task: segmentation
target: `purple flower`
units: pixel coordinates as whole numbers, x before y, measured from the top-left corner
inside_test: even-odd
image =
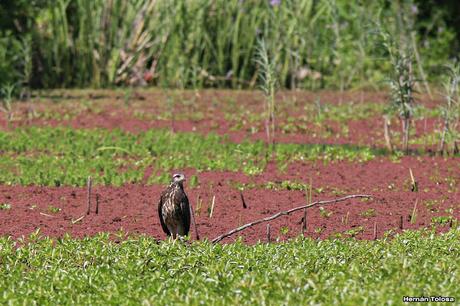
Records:
[[[281,0],[270,0],[270,5],[273,6],[277,6],[281,4]]]

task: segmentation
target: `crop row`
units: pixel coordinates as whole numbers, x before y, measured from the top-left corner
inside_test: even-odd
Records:
[[[0,132],[0,166],[3,170],[0,174],[0,183],[28,185],[32,184],[52,186],[66,185],[83,186],[88,176],[92,175],[96,183],[110,185],[140,182],[144,177],[145,170],[149,167],[165,174],[152,177],[149,183],[164,182],[169,178],[168,170],[193,168],[199,171],[214,170],[242,171],[247,174],[252,175],[262,172],[268,160],[266,146],[262,141],[254,142],[233,143],[224,137],[213,134],[204,136],[192,133],[172,133],[166,130],[155,130],[134,134],[118,130],[54,128],[41,128],[34,127],[17,129],[12,132]],[[338,160],[367,161],[384,152],[364,147],[319,145],[278,144],[275,149],[275,158],[280,168],[285,168],[290,162],[302,160],[322,160],[326,162]]]

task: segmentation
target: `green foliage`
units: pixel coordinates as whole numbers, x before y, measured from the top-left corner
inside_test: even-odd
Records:
[[[141,182],[147,167],[151,166],[156,170],[160,170],[164,174],[153,178],[153,183],[163,183],[169,180],[168,170],[193,168],[199,171],[210,170],[219,170],[242,171],[250,176],[262,172],[266,164],[265,151],[263,142],[244,142],[236,144],[214,134],[204,136],[194,133],[172,133],[166,130],[151,130],[137,134],[133,134],[117,130],[110,131],[101,129],[92,130],[63,128],[33,128],[21,128],[8,132],[0,132],[0,143],[3,153],[0,157],[0,184],[40,185],[55,186],[66,185],[85,186],[87,176],[92,174],[95,184],[118,185]],[[364,161],[372,159],[381,152],[363,147],[285,144],[277,144],[276,149],[276,160],[281,165],[286,165],[292,161],[315,160],[333,161],[338,160],[351,160]]]
[[[278,4],[272,4],[268,1],[243,1],[237,0],[221,1],[199,0],[192,1],[116,0],[111,1],[97,0],[66,0],[46,1],[4,0],[0,5],[0,26],[12,34],[0,33],[0,86],[2,77],[10,78],[5,82],[23,82],[23,67],[19,67],[22,47],[10,47],[26,37],[31,37],[29,50],[33,50],[31,83],[36,87],[60,87],[109,86],[119,84],[143,84],[150,82],[157,85],[179,87],[233,87],[254,86],[254,77],[257,73],[257,65],[253,60],[257,51],[257,40],[263,38],[274,57],[276,73],[282,87],[314,89],[328,87],[344,89],[354,86],[377,87],[388,71],[388,67],[375,60],[385,54],[377,47],[377,38],[372,34],[373,22],[381,17],[384,24],[397,24],[399,8],[396,3],[416,4],[411,1],[373,1],[319,0],[282,1]],[[439,5],[432,5],[422,14],[413,16],[414,41],[420,51],[421,65],[430,72],[429,76],[434,80],[440,74],[436,67],[458,52],[452,47],[457,27],[449,27],[444,17],[449,14]],[[7,38],[8,42],[1,43],[1,38]],[[404,10],[411,6],[403,5]]]
[[[206,242],[193,243],[189,246],[175,242],[158,242],[149,237],[130,237],[121,240],[123,233],[110,239],[106,234],[80,240],[65,237],[61,239],[39,238],[39,231],[31,235],[29,243],[17,242],[9,238],[0,238],[0,279],[0,303],[13,305],[32,304],[90,304],[94,305],[125,304],[223,305],[236,304],[244,305],[269,304],[305,305],[310,304],[341,305],[386,304],[390,301],[400,305],[403,296],[438,295],[458,297],[460,293],[458,283],[460,279],[460,233],[456,230],[443,235],[434,235],[428,232],[407,232],[391,240],[359,241],[352,239],[316,241],[302,238],[279,244],[258,244],[249,246],[239,243],[224,245],[212,245]]]
[[[11,84],[7,84],[0,88],[0,97],[1,101],[0,106],[0,111],[4,112],[5,114],[6,119],[8,123],[11,121],[12,117],[12,102],[13,94],[15,87],[15,86]]]

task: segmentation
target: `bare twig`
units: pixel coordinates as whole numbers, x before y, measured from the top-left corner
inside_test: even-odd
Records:
[[[400,219],[400,229],[403,230],[403,217],[401,214]]]
[[[91,195],[92,183],[92,179],[90,175],[87,180],[87,209],[86,214],[88,215],[90,214],[91,200]]]
[[[271,216],[251,222],[232,230],[213,239],[211,243],[215,243],[219,242],[225,238],[230,236],[245,229],[256,225],[261,223],[266,222],[273,220],[282,216],[289,215],[294,212],[307,208],[319,205],[331,204],[340,202],[355,198],[372,198],[372,195],[350,195],[344,197],[335,199],[333,200],[317,201],[310,204],[299,206],[286,211],[282,211],[275,214]]]

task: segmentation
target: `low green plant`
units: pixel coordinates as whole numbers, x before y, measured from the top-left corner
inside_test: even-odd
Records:
[[[359,234],[363,232],[364,230],[363,226],[360,226],[353,228],[344,232],[343,234],[350,237],[354,237]]]
[[[328,210],[321,206],[319,207],[320,215],[321,217],[325,218],[329,218],[333,213],[332,211],[328,211]]]
[[[375,209],[370,208],[360,213],[361,216],[369,218],[370,217],[374,217],[376,216],[376,212]]]
[[[0,203],[0,210],[7,210],[11,209],[11,204],[7,203]]]
[[[48,211],[49,212],[54,214],[60,212],[61,210],[62,209],[51,205],[49,205],[47,209]]]
[[[205,136],[194,133],[172,133],[167,130],[151,130],[135,134],[119,130],[30,127],[0,133],[0,146],[4,153],[0,157],[0,183],[9,184],[59,186],[64,185],[85,186],[88,175],[92,174],[95,184],[118,185],[140,182],[144,179],[145,172],[148,166],[161,173],[148,179],[149,183],[167,183],[171,177],[169,171],[176,169],[194,168],[198,171],[218,170],[242,171],[248,175],[260,174],[267,164],[265,145],[262,141],[254,142],[246,141],[236,144],[223,137],[211,133]],[[379,151],[363,147],[285,144],[277,144],[276,149],[276,162],[281,165],[297,161],[314,160],[329,162],[340,160],[364,161],[373,159]],[[298,182],[286,182],[278,188],[305,188]]]

